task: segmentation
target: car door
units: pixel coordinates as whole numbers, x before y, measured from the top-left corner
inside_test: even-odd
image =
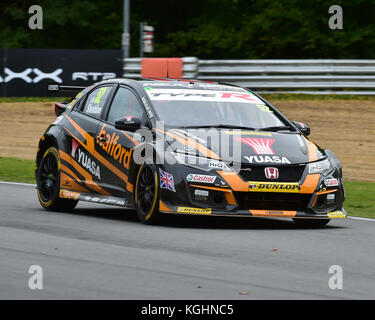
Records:
[[[68,188],[73,190],[96,194],[110,195],[110,192],[103,187],[101,182],[104,169],[104,163],[98,159],[98,155],[95,144],[97,130],[101,122],[101,118],[111,93],[113,86],[108,84],[96,87],[92,90],[76,104],[71,112],[65,117],[68,119],[66,128],[67,134],[67,138],[68,154],[62,153],[62,158],[67,161],[70,165],[61,169],[71,179],[66,179],[68,183],[73,184],[73,188]],[[62,187],[65,187],[63,178]]]
[[[129,180],[130,172],[133,172],[133,168],[134,164],[133,159],[134,147],[139,143],[135,138],[135,133],[129,131],[119,130],[114,127],[116,121],[125,117],[138,117],[144,125],[149,124],[143,109],[142,104],[136,93],[129,87],[123,86],[119,86],[114,95],[113,99],[106,112],[103,118],[103,123],[98,127],[97,138],[97,148],[99,153],[108,160],[112,167],[111,173],[102,177],[102,182],[106,187],[110,189],[113,194],[124,199],[128,204],[132,203],[133,185]]]

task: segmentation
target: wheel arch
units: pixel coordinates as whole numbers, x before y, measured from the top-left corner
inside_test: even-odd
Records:
[[[59,149],[63,149],[62,139],[61,138],[63,135],[62,129],[56,126],[50,126],[52,127],[48,128],[44,135],[43,135],[39,141],[37,154],[36,157],[36,162],[35,171],[37,172],[39,165],[45,151],[50,147],[55,146],[59,151]]]
[[[129,179],[132,184],[133,184],[135,188],[136,186],[138,174],[141,169],[143,165],[143,163],[136,163],[134,160],[134,168],[130,174],[129,175]],[[157,165],[158,165],[158,161],[154,161],[160,158],[157,152],[156,147],[154,143],[147,143],[148,146],[152,147],[153,151],[153,160],[151,161]],[[135,191],[134,189],[133,196],[133,202],[135,205]],[[138,147],[143,147],[143,145],[139,145]]]

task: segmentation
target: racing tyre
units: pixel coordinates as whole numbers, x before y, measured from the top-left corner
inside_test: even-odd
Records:
[[[310,227],[315,228],[324,226],[330,222],[330,219],[314,219],[302,218],[300,219],[293,219],[293,220],[298,226],[305,227]]]
[[[158,178],[157,169],[156,165],[144,163],[140,168],[137,176],[135,190],[135,205],[138,217],[141,222],[147,224],[153,224],[160,220],[159,205],[159,183]]]
[[[63,199],[59,197],[60,187],[60,159],[58,151],[55,147],[49,147],[45,152],[40,162],[36,177],[37,177],[37,192],[39,201],[42,207],[48,210],[55,211],[70,211],[74,209],[78,202],[78,200],[67,199]]]

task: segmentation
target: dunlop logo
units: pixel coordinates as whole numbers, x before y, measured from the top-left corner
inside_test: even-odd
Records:
[[[211,208],[202,208],[184,207],[178,207],[177,212],[180,213],[198,214],[211,214]]]
[[[295,193],[299,193],[300,187],[299,183],[291,183],[269,182],[249,182],[249,191],[252,192],[278,192]]]

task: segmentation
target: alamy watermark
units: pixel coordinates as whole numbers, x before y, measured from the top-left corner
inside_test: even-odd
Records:
[[[328,287],[332,290],[342,290],[343,288],[343,269],[341,266],[337,265],[331,265],[329,268],[328,273],[333,275],[329,278],[328,283]]]
[[[28,12],[28,13],[33,15],[28,19],[28,25],[31,30],[39,29],[43,29],[43,10],[41,6],[37,5],[33,5],[29,7]]]
[[[145,162],[159,164],[167,164],[172,165],[179,163],[189,165],[202,165],[207,171],[211,169],[222,169],[223,171],[238,172],[241,166],[241,146],[243,142],[240,137],[241,131],[237,130],[197,129],[186,129],[186,130],[166,128],[163,121],[157,121],[155,129],[156,135],[155,140],[151,130],[145,129],[136,130],[134,137],[137,141],[145,141],[134,149],[133,159],[135,163],[140,164]],[[249,139],[248,143],[252,143],[254,148],[262,148],[270,154],[274,154],[270,147],[267,149],[268,139]],[[97,139],[97,143],[105,149],[109,147],[104,139],[108,134],[104,125]],[[120,147],[113,146],[113,156],[118,158],[120,155]],[[278,161],[277,157],[265,156],[267,161],[271,163]],[[225,163],[220,160],[225,158]]]
[[[42,290],[43,288],[43,270],[41,266],[37,265],[33,265],[29,267],[28,273],[33,275],[29,278],[28,283],[28,285],[29,289],[34,290]]]
[[[333,14],[332,15],[329,19],[328,24],[329,28],[333,30],[339,29],[343,29],[343,10],[341,6],[339,5],[333,5],[329,7],[328,12],[329,14]]]

